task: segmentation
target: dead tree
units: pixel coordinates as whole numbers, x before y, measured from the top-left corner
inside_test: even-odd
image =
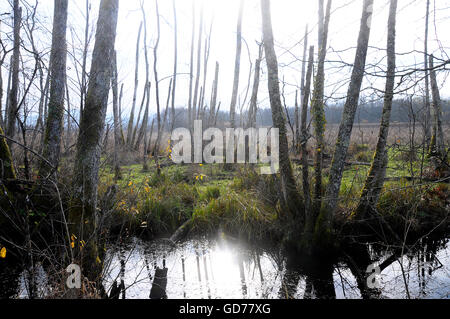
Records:
[[[386,85],[382,115],[378,140],[373,160],[361,194],[360,200],[356,211],[357,217],[363,219],[375,206],[378,201],[385,178],[387,163],[387,141],[388,137],[393,97],[394,95],[395,76],[396,56],[396,22],[397,0],[391,0],[390,4],[388,24],[387,57],[388,60]]]
[[[13,39],[14,43],[11,67],[11,89],[8,94],[9,99],[8,103],[6,127],[6,135],[12,138],[14,137],[16,129],[16,123],[19,110],[18,109],[18,101],[19,79],[20,55],[20,44],[21,40],[20,33],[22,17],[22,9],[19,5],[19,0],[14,0],[13,7],[14,20],[13,33]],[[8,141],[9,146],[11,147],[11,143],[12,142]]]
[[[170,131],[173,131],[175,123],[175,106],[176,88],[177,74],[178,52],[178,38],[177,17],[177,13],[175,4],[175,0],[173,0],[172,3],[173,12],[174,20],[174,57],[173,78],[172,98],[171,111],[171,124]]]
[[[134,87],[132,104],[127,130],[127,140],[126,142],[129,147],[132,145],[132,139],[134,123],[134,117],[137,95],[138,83],[139,83],[138,79],[139,61],[139,52],[140,40],[142,28],[143,23],[141,22],[138,33],[136,45],[135,69],[135,80]],[[144,88],[144,92],[146,91]],[[147,81],[146,84],[147,86]]]
[[[437,82],[436,76],[436,72],[434,69],[433,55],[430,55],[429,59],[430,75],[432,95],[433,117],[434,117],[433,130],[433,134],[430,146],[430,154],[445,158],[446,157],[446,153],[444,141],[444,136],[442,126],[442,104],[440,96],[439,88]]]
[[[310,96],[312,75],[313,71],[314,55],[314,46],[310,46],[309,53],[308,65],[306,75],[306,82],[303,88],[302,100],[301,109],[301,119],[300,123],[301,127],[301,134],[300,147],[302,163],[302,182],[304,195],[305,207],[305,215],[311,214],[311,198],[310,193],[309,172],[307,148],[307,144],[309,137],[307,122],[308,104]]]
[[[262,42],[259,46],[259,53],[255,63],[255,69],[253,85],[251,99],[250,98],[249,117],[249,122],[248,126],[251,127],[256,127],[257,100],[259,88],[260,76],[261,65],[263,49],[263,45]]]
[[[235,119],[237,99],[238,92],[239,86],[240,66],[240,62],[242,45],[242,18],[243,14],[244,0],[240,0],[240,5],[238,17],[236,37],[236,54],[235,59],[234,76],[232,94],[231,98],[230,111],[230,115],[231,127],[234,128],[236,123],[235,124]]]
[[[192,111],[192,124],[197,118],[197,111],[200,107],[200,105],[197,105],[199,101],[201,94],[199,95],[200,76],[201,68],[201,51],[202,41],[203,19],[203,6],[201,9],[200,15],[199,32],[198,36],[197,53],[197,67],[195,79],[195,83],[193,100]]]
[[[80,107],[79,122],[81,122],[81,118],[84,107],[85,100],[87,87],[87,56],[90,38],[89,39],[90,16],[90,12],[91,6],[89,0],[86,0],[85,6],[86,12],[85,28],[84,41],[83,52],[82,56],[81,77],[80,101]]]
[[[316,148],[314,154],[314,188],[313,197],[311,205],[311,211],[307,216],[305,223],[305,235],[306,241],[310,241],[308,236],[311,236],[313,231],[316,218],[319,214],[322,195],[322,174],[323,154],[325,146],[324,136],[325,130],[324,92],[325,76],[325,62],[327,47],[328,33],[331,11],[331,0],[327,2],[326,16],[324,20],[323,7],[323,0],[319,0],[319,5],[319,46],[318,51],[319,53],[317,69],[311,107],[312,121],[316,142]]]
[[[188,119],[189,127],[192,131],[193,129],[193,120],[192,112],[193,104],[192,106],[193,84],[193,79],[194,57],[194,51],[195,29],[195,2],[193,2],[192,11],[193,22],[192,27],[190,58],[189,88],[188,107]]]
[[[116,181],[121,179],[121,170],[119,160],[119,149],[121,144],[120,139],[119,113],[119,109],[118,104],[119,104],[118,89],[118,82],[117,59],[117,54],[114,50],[112,61],[113,65],[112,70],[113,74],[112,75],[112,84],[111,82],[113,97],[113,108],[114,128],[113,126],[114,134],[114,164],[113,162],[114,170],[114,178]]]
[[[74,253],[77,264],[81,266],[83,275],[87,276],[92,281],[98,282],[101,272],[104,251],[98,245],[98,224],[101,217],[97,210],[97,201],[98,173],[100,164],[101,146],[101,140],[104,129],[108,98],[111,80],[111,68],[115,42],[118,13],[118,0],[102,0],[100,4],[94,49],[91,62],[90,79],[80,127],[80,132],[77,144],[77,151],[75,161],[72,197],[70,202],[69,213],[70,233],[75,235],[77,240]],[[82,241],[86,243],[81,250],[78,242]]]
[[[48,107],[48,112],[47,123],[44,142],[43,156],[56,168],[58,167],[61,150],[61,140],[63,133],[64,104],[66,77],[66,71],[67,49],[66,36],[68,9],[68,0],[54,0],[54,11],[51,54],[49,63],[51,76],[50,83],[50,95]],[[54,169],[47,165],[47,163],[42,161],[40,166],[39,175],[45,177]]]
[[[279,154],[281,185],[282,202],[288,211],[288,215],[292,217],[297,217],[302,208],[296,186],[289,157],[286,123],[284,119],[280,93],[278,71],[278,63],[274,47],[274,41],[272,27],[270,5],[270,0],[261,0],[262,21],[263,29],[263,38],[268,74],[268,86],[272,116],[274,127],[279,128]],[[283,215],[283,218],[288,217]]]
[[[431,136],[431,121],[430,92],[428,64],[428,47],[429,25],[429,20],[430,0],[427,0],[426,5],[425,29],[424,50],[424,55],[425,77],[425,107],[425,121],[424,125],[425,135],[425,139],[426,145],[430,146]]]
[[[303,97],[305,93],[305,81],[306,65],[308,41],[308,25],[306,25],[304,39],[304,47],[303,54],[302,67],[301,76],[300,99],[302,103],[303,101]],[[301,136],[300,127],[299,120],[300,122],[300,116],[298,108],[297,100],[297,96],[296,98],[296,104],[295,111],[296,109],[295,122],[296,129],[295,140],[296,142],[295,147],[296,151],[300,151],[300,140]]]
[[[325,229],[329,229],[331,218],[336,210],[342,178],[344,168],[356,111],[358,106],[361,86],[364,75],[370,32],[371,21],[373,10],[373,0],[364,0],[363,9],[354,65],[348,90],[334,152],[330,170],[329,181],[326,192],[324,204],[324,208],[321,212],[324,218],[318,218],[324,223],[318,227],[325,226]]]
[[[219,68],[219,64],[220,63],[216,62],[215,72],[215,76],[211,95],[210,107],[209,122],[209,126],[214,126],[216,108],[217,102],[218,84]]]

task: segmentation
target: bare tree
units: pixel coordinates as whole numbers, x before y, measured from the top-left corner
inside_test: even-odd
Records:
[[[230,115],[231,127],[235,127],[236,124],[235,121],[237,98],[239,86],[240,67],[240,63],[242,44],[242,18],[243,14],[244,0],[241,0],[239,9],[237,26],[236,37],[237,44],[236,49],[235,63],[234,74],[233,87],[231,99],[230,110]]]
[[[388,62],[386,86],[384,99],[384,103],[380,127],[378,140],[373,161],[363,188],[358,206],[356,211],[358,218],[363,218],[370,210],[374,208],[378,200],[383,185],[386,172],[387,162],[387,138],[388,138],[392,104],[394,94],[395,74],[396,59],[395,55],[396,51],[395,47],[396,39],[396,20],[397,0],[390,0],[390,6],[388,24],[387,55]]]
[[[328,0],[325,19],[323,13],[323,0],[319,0],[319,7],[319,53],[317,71],[312,99],[311,110],[313,122],[316,145],[314,163],[314,188],[313,199],[311,208],[312,210],[311,214],[307,216],[305,223],[305,237],[311,236],[314,228],[315,221],[320,209],[322,194],[322,170],[323,154],[325,146],[324,136],[325,128],[324,94],[325,72],[325,60],[327,48],[329,21],[330,23],[331,7],[332,0]]]
[[[18,101],[19,79],[20,55],[20,44],[21,40],[20,33],[22,17],[22,9],[19,5],[19,0],[14,0],[13,6],[14,20],[13,34],[14,40],[14,45],[12,58],[11,75],[11,89],[8,93],[9,98],[8,105],[8,114],[6,128],[6,134],[10,137],[14,137],[15,132],[16,128],[16,124],[18,111]],[[10,140],[8,142],[9,146],[11,146]]]
[[[429,18],[430,4],[430,0],[427,0],[426,5],[425,29],[424,52],[425,77],[425,121],[424,125],[425,133],[426,145],[429,145],[431,140],[431,123],[430,100],[429,82],[428,59],[428,48],[429,26]]]
[[[250,98],[249,117],[249,122],[248,126],[251,127],[256,127],[257,102],[259,86],[260,78],[261,65],[263,49],[263,45],[262,42],[259,46],[259,53],[255,63],[255,69],[253,85],[251,99]]]
[[[50,84],[50,95],[48,107],[48,113],[44,144],[43,156],[56,168],[58,167],[61,150],[61,139],[63,131],[64,104],[66,77],[67,44],[66,41],[67,18],[68,12],[68,0],[54,0],[54,11],[51,54],[50,59],[50,71],[51,75]],[[45,177],[53,170],[47,163],[42,161],[39,172],[40,176]]]
[[[305,91],[305,78],[307,53],[308,41],[308,25],[306,25],[304,39],[304,43],[303,58],[302,62],[301,81],[301,91],[300,98],[301,102],[303,102],[303,98]],[[295,121],[296,130],[295,139],[295,148],[298,152],[300,149],[300,123],[299,125],[300,117],[300,111],[299,113],[298,106],[297,98],[296,96],[296,101],[295,112],[296,110]]]
[[[280,93],[278,73],[278,62],[274,47],[274,41],[272,27],[270,5],[270,0],[261,0],[262,19],[263,29],[263,39],[267,66],[268,74],[268,86],[272,116],[274,127],[279,128],[279,152],[280,166],[281,188],[284,204],[288,211],[292,216],[297,217],[302,208],[296,186],[289,157],[286,123],[284,119]]]
[[[138,79],[139,61],[139,52],[140,40],[142,28],[143,23],[141,22],[138,33],[136,45],[135,69],[135,79],[132,104],[130,114],[127,131],[127,145],[130,146],[132,145],[132,139],[134,123],[134,117],[137,95],[138,83],[139,83]],[[145,88],[144,91],[146,91]]]
[[[118,87],[118,82],[117,59],[117,54],[114,50],[112,61],[113,65],[112,70],[113,74],[112,75],[112,84],[111,82],[113,97],[113,104],[114,136],[114,180],[121,180],[121,170],[119,160],[119,149],[121,144],[120,139],[119,113],[119,110],[118,103],[119,105]]]
[[[98,247],[97,229],[100,218],[97,211],[97,197],[98,175],[101,151],[101,138],[103,134],[107,107],[108,95],[110,89],[112,60],[116,33],[118,13],[118,0],[102,0],[100,4],[95,43],[92,58],[89,82],[85,105],[80,126],[80,132],[77,144],[77,150],[75,161],[72,197],[69,210],[69,218],[71,233],[76,236],[78,241],[85,241],[85,248],[74,251],[77,261],[82,268],[83,274],[93,281],[97,281],[101,273],[103,250]]]
[[[209,124],[211,127],[214,123],[215,119],[216,106],[217,102],[218,86],[219,68],[219,64],[220,63],[216,62],[215,71],[215,76],[213,84],[212,92],[211,96],[210,107]]]
[[[173,131],[175,123],[175,106],[176,88],[177,74],[178,52],[178,38],[177,17],[177,13],[175,4],[175,0],[173,0],[172,3],[174,22],[174,56],[173,77],[172,99],[171,110],[171,124],[170,131]]]
[[[327,187],[326,194],[325,208],[320,212],[325,216],[320,220],[324,222],[323,226],[329,225],[337,205],[344,167],[355,116],[359,101],[360,91],[364,75],[365,65],[367,54],[373,8],[373,0],[364,0],[363,9],[354,65],[348,90],[338,134],[331,166],[329,178],[329,183]]]
[[[430,148],[431,154],[435,154],[445,158],[446,154],[444,140],[444,136],[442,126],[442,104],[440,96],[439,88],[437,82],[436,76],[436,72],[434,69],[433,55],[430,55],[429,60],[430,73],[432,96],[432,102],[434,119],[433,130],[433,134],[431,143]]]
[[[300,123],[301,127],[301,136],[300,145],[302,164],[302,176],[305,207],[306,217],[311,213],[311,199],[310,192],[308,156],[307,148],[307,144],[309,137],[307,122],[308,104],[310,96],[312,76],[313,71],[314,55],[314,46],[310,46],[309,53],[308,65],[306,75],[306,82],[303,88],[301,111],[301,119]]]

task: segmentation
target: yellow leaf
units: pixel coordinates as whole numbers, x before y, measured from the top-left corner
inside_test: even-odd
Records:
[[[6,253],[7,251],[5,247],[3,247],[0,251],[0,258],[6,258]]]
[[[200,167],[204,166],[202,165],[204,164],[199,164]]]
[[[75,243],[72,241],[70,245],[71,245],[71,248],[74,248],[75,247]]]
[[[129,187],[133,185],[133,182],[131,180],[128,184]]]
[[[101,261],[99,257],[97,255],[96,262],[100,264],[101,264]]]

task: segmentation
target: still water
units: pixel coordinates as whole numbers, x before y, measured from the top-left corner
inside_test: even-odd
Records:
[[[450,245],[448,239],[431,240],[426,238],[420,241],[411,249],[393,255],[392,248],[380,249],[370,245],[364,245],[364,256],[358,254],[350,256],[346,253],[344,258],[333,265],[325,276],[312,277],[287,266],[293,263],[277,249],[261,249],[219,236],[214,239],[192,239],[175,246],[164,240],[148,241],[133,239],[125,244],[110,245],[105,259],[104,276],[104,286],[109,295],[113,286],[125,287],[117,294],[119,298],[135,299],[162,298],[205,298],[251,299],[292,298],[322,298],[318,288],[325,284],[335,297],[341,299],[362,298],[362,292],[366,283],[366,273],[367,263],[359,262],[365,258],[371,262],[377,259],[381,272],[377,279],[377,298],[413,299],[417,298],[450,299]],[[25,271],[14,272],[0,268],[0,297],[17,298],[29,298],[29,272]],[[41,266],[36,264],[34,278],[37,283],[34,293],[34,298],[44,298],[50,294],[46,274]],[[349,260],[354,260],[351,268]],[[358,277],[358,273],[365,277]]]
[[[174,247],[163,241],[145,242],[135,239],[126,245],[111,247],[108,252],[109,263],[105,268],[105,287],[109,290],[114,281],[123,282],[126,291],[120,294],[120,298],[147,298],[151,297],[174,298],[281,298],[304,298],[309,278],[301,274],[287,275],[286,266],[286,258],[278,251],[271,251],[254,248],[231,241],[220,238],[213,240],[191,240]],[[428,243],[422,243],[414,250],[398,258],[394,258],[393,262],[383,268],[377,280],[381,293],[380,298],[450,298],[450,246],[447,240],[442,240],[431,249]],[[362,298],[355,277],[346,264],[342,262],[335,266],[332,274],[336,298]],[[393,255],[387,250],[379,259],[383,261]],[[368,247],[372,255],[378,254]],[[288,278],[297,278],[292,281]]]

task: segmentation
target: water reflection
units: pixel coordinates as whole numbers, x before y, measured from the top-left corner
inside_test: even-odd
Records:
[[[403,251],[374,245],[351,245],[335,264],[318,265],[306,271],[299,266],[295,258],[287,258],[277,250],[263,250],[224,240],[191,240],[175,248],[163,241],[147,243],[135,239],[126,247],[126,271],[123,277],[127,293],[127,298],[148,298],[152,298],[306,298],[450,298],[450,251],[447,240],[433,240],[423,239],[413,250]],[[106,271],[105,285],[108,290],[120,276],[120,258],[116,247],[112,247],[107,253],[112,262]],[[374,264],[381,269],[380,285],[379,289],[367,287],[367,265]]]

